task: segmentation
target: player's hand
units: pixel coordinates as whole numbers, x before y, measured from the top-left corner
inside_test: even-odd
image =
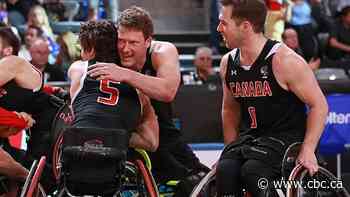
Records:
[[[113,63],[97,63],[89,67],[88,75],[93,78],[95,78],[98,80],[106,79],[118,82],[123,82],[127,81],[129,74],[130,73],[128,69],[121,67]]]
[[[15,112],[19,118],[23,118],[25,120],[26,124],[26,128],[28,128],[32,127],[35,123],[35,121],[30,114],[23,112]]]
[[[297,158],[296,163],[297,164],[301,164],[303,167],[307,169],[310,175],[311,176],[312,176],[317,172],[319,167],[318,164],[317,159],[315,155],[314,151],[307,147],[303,146],[302,147]]]

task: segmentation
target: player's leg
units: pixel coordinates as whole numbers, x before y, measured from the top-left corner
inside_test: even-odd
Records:
[[[220,160],[217,165],[216,171],[216,175],[217,195],[220,196],[242,196],[242,187],[240,178],[241,176],[241,169],[243,162],[242,160],[233,159],[227,158]]]
[[[273,191],[273,187],[268,187],[271,186],[273,180],[278,180],[280,177],[279,168],[272,168],[271,165],[263,161],[250,159],[252,160],[250,160],[246,161],[242,166],[241,171],[241,179],[244,184],[244,186],[248,192],[249,191],[252,195],[252,196],[261,197],[266,197],[269,191],[268,197],[269,196],[273,197],[273,192],[270,192],[271,191]]]

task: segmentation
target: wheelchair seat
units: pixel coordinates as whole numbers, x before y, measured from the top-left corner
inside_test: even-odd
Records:
[[[78,127],[76,128],[67,128],[63,133],[63,138],[61,152],[61,161],[62,168],[60,176],[60,184],[65,190],[69,194],[77,196],[86,195],[112,195],[120,190],[122,176],[124,171],[130,135],[126,130],[95,128],[88,128]]]

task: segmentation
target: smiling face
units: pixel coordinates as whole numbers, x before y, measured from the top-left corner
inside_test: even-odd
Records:
[[[238,48],[241,44],[243,37],[244,34],[242,30],[242,23],[239,23],[231,17],[232,15],[233,8],[230,4],[229,6],[222,6],[222,8],[219,17],[219,24],[217,28],[217,30],[222,36],[225,43],[226,47],[231,49],[236,48]]]
[[[151,41],[151,37],[147,38],[146,39],[142,31],[137,30],[133,28],[129,28],[121,25],[118,29],[118,50],[122,66],[132,69],[136,69],[137,67],[141,66],[145,63],[146,59],[147,49],[150,45]]]

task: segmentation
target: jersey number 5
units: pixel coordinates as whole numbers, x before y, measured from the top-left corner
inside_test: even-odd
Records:
[[[256,111],[255,107],[248,107],[248,111],[251,119],[251,126],[249,127],[253,128],[257,128],[257,122],[256,115]]]
[[[107,105],[115,106],[118,102],[119,95],[119,91],[116,87],[112,87],[111,84],[115,83],[104,79],[105,80],[100,80],[100,85],[99,90],[104,93],[110,95],[107,97],[103,97],[99,96],[97,99],[97,102],[100,103]]]

